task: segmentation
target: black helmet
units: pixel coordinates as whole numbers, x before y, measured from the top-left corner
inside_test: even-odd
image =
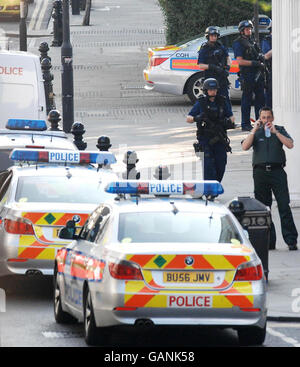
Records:
[[[202,88],[204,93],[208,92],[207,91],[207,90],[212,89],[219,89],[219,85],[218,81],[214,78],[209,78],[204,81],[203,86]]]
[[[253,24],[251,20],[244,20],[240,22],[238,26],[238,30],[241,34],[242,30],[243,32],[245,28],[249,28],[249,26],[252,30],[254,28]]]
[[[243,203],[237,199],[234,199],[229,205],[229,209],[237,218],[242,217],[245,213],[245,209]]]
[[[155,168],[155,172],[153,176],[155,178],[159,180],[165,180],[171,176],[171,173],[170,175],[168,167],[163,165],[160,165]]]
[[[205,31],[205,35],[207,40],[209,39],[209,35],[211,35],[215,34],[219,37],[218,38],[220,37],[220,30],[218,26],[211,26],[207,27]]]

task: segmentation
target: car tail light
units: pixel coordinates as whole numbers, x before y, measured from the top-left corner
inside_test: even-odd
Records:
[[[116,307],[115,306],[114,311],[133,311],[137,310],[137,307]]]
[[[29,223],[25,221],[20,218],[19,218],[15,220],[11,219],[5,219],[4,222],[4,227],[6,231],[7,232],[13,234],[19,234],[34,235],[34,230],[32,224]]]
[[[152,57],[151,60],[150,66],[153,67],[155,67],[161,64],[169,58]]]
[[[252,262],[245,263],[239,266],[235,275],[234,281],[253,281],[262,279],[263,275],[263,270],[262,266],[260,262],[250,261]]]
[[[259,308],[240,308],[241,311],[246,312],[259,312],[262,310]]]
[[[35,145],[37,146],[31,145],[26,145],[25,148],[32,149],[43,149],[46,147],[44,146],[39,146]]]
[[[109,270],[112,277],[116,279],[129,280],[143,280],[143,277],[140,269],[138,265],[125,261],[118,263],[109,262]]]
[[[6,260],[8,261],[6,262],[26,262],[29,260],[25,258],[10,258]]]

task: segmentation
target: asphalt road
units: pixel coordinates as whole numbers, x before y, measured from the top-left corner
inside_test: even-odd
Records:
[[[78,323],[74,325],[59,325],[55,323],[53,315],[52,294],[52,277],[31,278],[23,276],[19,277],[0,278],[0,288],[4,289],[6,294],[6,312],[0,313],[0,347],[86,347],[83,338],[83,325]],[[236,332],[231,329],[222,330],[213,328],[201,327],[192,327],[169,328],[157,327],[144,329],[130,328],[124,328],[114,329],[114,333],[104,346],[108,348],[116,348],[123,347],[135,349],[147,347],[148,348],[162,347],[177,348],[222,347],[238,347],[238,340]],[[264,347],[299,347],[300,333],[300,323],[292,323],[268,322],[268,330]]]

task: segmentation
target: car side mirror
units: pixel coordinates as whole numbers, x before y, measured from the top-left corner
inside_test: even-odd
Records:
[[[249,238],[249,234],[248,230],[244,229],[243,230],[243,231],[245,235],[247,238],[248,240]]]
[[[75,235],[76,229],[75,225],[76,225],[74,220],[69,220],[66,224],[66,226],[61,229],[60,230],[58,236],[61,239],[69,239],[67,240],[77,239],[78,237],[79,236]]]
[[[243,216],[244,216],[245,212],[244,206],[242,202],[238,200],[232,200],[228,207],[229,209],[239,221],[240,223]]]

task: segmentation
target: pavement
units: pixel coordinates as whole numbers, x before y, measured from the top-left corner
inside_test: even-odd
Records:
[[[186,97],[167,96],[143,91],[142,69],[147,64],[147,46],[164,45],[164,23],[160,10],[155,0],[142,0],[133,5],[132,0],[125,0],[112,6],[109,0],[93,0],[90,26],[81,26],[83,12],[78,16],[70,15],[71,31],[71,41],[73,45],[75,92],[75,117],[84,123],[87,131],[85,138],[88,143],[88,149],[95,149],[94,145],[99,135],[109,135],[112,141],[119,143],[119,149],[111,148],[121,160],[120,146],[126,145],[137,151],[140,161],[139,170],[149,173],[149,167],[160,161],[178,168],[182,165],[183,160],[196,163],[192,150],[192,143],[195,139],[195,128],[186,125],[185,118],[191,107]],[[269,276],[267,289],[268,320],[300,321],[300,243],[298,251],[289,251],[282,238],[277,207],[275,201],[272,207],[272,215],[277,231],[277,239],[276,250],[269,251]],[[225,192],[220,201],[225,203],[237,196],[253,196],[253,184],[251,164],[251,151],[245,152],[241,150],[240,142],[246,135],[239,128],[229,133],[233,153],[228,155],[228,164],[223,183]],[[60,48],[52,46],[49,54],[52,59],[57,106],[60,110]],[[43,41],[52,42],[52,20],[47,29],[33,31],[31,36],[39,36],[38,41],[31,40],[29,50],[37,54],[38,44]],[[300,207],[294,207],[292,202],[292,210],[297,228],[300,233]],[[240,105],[234,105],[233,109],[238,123],[240,118]]]

